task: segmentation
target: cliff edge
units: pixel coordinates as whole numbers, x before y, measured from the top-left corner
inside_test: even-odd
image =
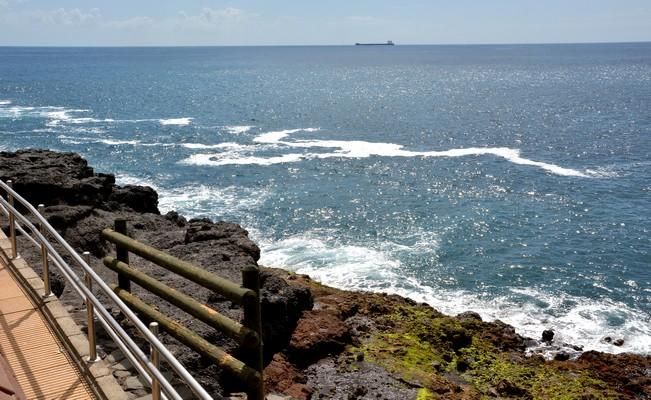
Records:
[[[576,351],[572,355],[559,350],[553,361],[525,351],[529,345],[567,348],[554,343],[552,332],[537,340],[521,337],[512,327],[499,321],[487,322],[471,311],[455,316],[446,316],[431,307],[394,295],[345,291],[324,286],[303,275],[262,267],[262,305],[265,351],[265,381],[267,390],[297,399],[474,399],[491,398],[547,399],[651,399],[651,356]],[[95,172],[80,155],[42,150],[23,150],[15,152],[0,152],[0,179],[15,181],[14,188],[32,204],[45,203],[45,217],[77,251],[90,251],[95,258],[92,265],[107,282],[115,282],[117,277],[97,260],[111,252],[111,246],[100,239],[100,230],[112,226],[116,218],[128,219],[129,235],[136,239],[239,283],[241,268],[258,263],[260,250],[243,228],[233,223],[203,219],[188,220],[175,212],[159,214],[157,193],[149,187],[116,185],[114,176]],[[208,362],[193,354],[168,336],[162,339],[177,356],[217,398],[243,389]],[[240,318],[240,310],[206,290],[183,282],[164,270],[134,257],[134,266],[233,318]],[[237,352],[236,344],[163,301],[136,288],[136,292],[148,302],[227,350]],[[81,321],[85,315],[84,306],[53,271],[53,286],[57,295]],[[25,238],[19,237],[19,251],[37,270],[40,266],[40,254]],[[100,356],[115,355],[115,347],[107,340],[102,340]],[[113,372],[125,386],[128,374],[117,370]],[[132,387],[133,397],[142,396],[147,390]]]

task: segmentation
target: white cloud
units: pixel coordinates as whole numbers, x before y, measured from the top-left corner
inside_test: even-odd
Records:
[[[123,20],[117,20],[105,22],[102,26],[109,29],[130,30],[136,30],[148,28],[152,27],[157,23],[153,18],[146,16],[138,16],[130,18]]]
[[[14,4],[18,4],[23,3],[26,1],[24,0],[0,0],[0,7],[9,7],[12,3]]]
[[[243,10],[234,8],[229,8],[221,9],[217,10],[209,8],[204,8],[199,15],[200,17],[208,22],[220,22],[226,19],[230,20],[234,19],[238,19],[244,16]]]
[[[97,8],[84,8],[60,7],[53,9],[22,10],[12,11],[12,5],[25,0],[0,0],[0,4],[9,4],[9,8],[0,6],[0,33],[4,30],[9,34],[0,34],[0,43],[18,45],[30,44],[45,45],[82,45],[87,46],[108,45],[210,45],[263,43],[270,32],[279,30],[276,26],[263,19],[257,14],[238,8],[206,8],[164,16],[139,15],[134,14],[119,18],[109,18],[105,12]]]
[[[46,24],[61,25],[75,25],[92,23],[100,21],[101,17],[99,9],[95,8],[85,12],[77,8],[72,9],[58,8],[58,9],[46,11],[38,11],[33,14],[34,18],[35,18],[42,23]]]
[[[228,7],[230,8],[218,9],[204,8],[197,14],[186,14],[184,11],[180,12],[178,17],[172,20],[172,22],[181,27],[193,29],[199,28],[206,29],[210,29],[222,26],[225,24],[233,24],[247,20],[251,15],[240,9]]]
[[[179,13],[179,17],[176,22],[184,24],[189,23],[209,25],[217,25],[222,23],[236,21],[244,19],[247,15],[242,9],[229,7],[222,9],[204,8],[199,14],[189,15],[182,11]]]

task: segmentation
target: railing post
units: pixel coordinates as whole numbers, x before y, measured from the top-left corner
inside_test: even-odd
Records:
[[[116,244],[116,258],[120,261],[129,264],[129,259],[128,250],[120,245]],[[115,231],[126,236],[128,235],[127,230],[127,221],[124,219],[115,219]],[[118,274],[118,286],[126,291],[131,292],[131,284],[129,278],[119,273]]]
[[[42,279],[44,283],[44,297],[48,297],[52,295],[50,280],[49,269],[48,254],[47,249],[44,243],[41,243],[42,270],[43,269],[42,275]],[[38,210],[39,214],[44,217],[44,204],[38,204]],[[46,230],[43,224],[39,224],[40,226],[40,232],[44,237],[46,233]]]
[[[253,388],[249,388],[247,393],[250,400],[264,400],[265,395],[264,391],[263,368],[263,352],[262,329],[260,298],[260,287],[259,268],[249,265],[242,270],[242,277],[243,287],[251,290],[255,292],[255,300],[245,299],[243,306],[243,325],[256,332],[259,337],[259,345],[254,349],[250,349],[250,354],[246,354],[244,358],[247,364],[260,373],[260,381],[258,387]]]
[[[16,259],[17,257],[16,231],[15,224],[15,217],[12,211],[8,209],[9,213],[9,218],[8,216],[9,224],[10,238],[12,254],[12,259]],[[7,200],[13,209],[14,203],[14,199],[10,192],[7,192]],[[6,182],[9,187],[13,189],[13,180],[9,180]]]
[[[96,349],[96,337],[94,319],[94,307],[92,303],[88,297],[85,300],[86,305],[87,317],[87,329],[88,333],[89,353],[88,362],[95,362],[99,360]],[[85,272],[85,283],[88,289],[92,292],[92,280],[89,274]],[[90,260],[91,262],[90,254],[87,250],[83,254],[84,261],[90,266]]]
[[[151,394],[152,400],[160,400],[161,396],[161,392],[160,383],[158,379],[152,374]],[[157,370],[160,366],[159,355],[158,351],[150,344],[150,358],[152,363]],[[158,337],[158,331],[159,331],[157,322],[151,322],[149,325],[150,330],[157,339]]]

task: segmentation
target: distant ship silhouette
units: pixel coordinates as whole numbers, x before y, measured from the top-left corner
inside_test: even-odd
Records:
[[[386,41],[388,42],[382,43],[355,43],[356,46],[393,46],[394,44],[394,42],[390,40]]]

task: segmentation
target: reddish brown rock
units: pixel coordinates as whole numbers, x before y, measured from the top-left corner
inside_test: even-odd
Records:
[[[305,384],[306,380],[305,376],[284,357],[281,353],[277,353],[272,360],[267,366],[264,371],[264,378],[265,388],[268,393],[272,392],[285,394],[299,400],[309,399],[313,391]]]
[[[290,341],[289,349],[293,357],[297,363],[306,365],[329,354],[333,354],[342,350],[347,343],[350,343],[350,333],[344,322],[336,315],[329,312],[310,311],[305,313],[295,329]]]
[[[515,351],[520,352],[525,350],[525,338],[516,333],[513,327],[499,320],[496,320],[490,323],[484,323],[482,324],[484,328],[480,335],[484,339],[492,343],[501,351]]]
[[[589,351],[582,354],[575,362],[571,363],[570,368],[576,367],[588,370],[594,375],[600,379],[608,383],[631,398],[641,398],[639,399],[651,398],[651,356],[645,356],[625,353],[621,354],[610,354],[593,351]]]
[[[617,355],[588,352],[575,361],[546,361],[540,356],[524,357],[526,339],[518,335],[512,327],[499,321],[486,322],[476,313],[466,312],[438,326],[427,325],[424,329],[418,328],[413,316],[426,315],[429,320],[444,316],[432,308],[395,295],[343,291],[318,284],[305,275],[295,275],[279,270],[263,269],[261,295],[265,360],[271,360],[265,370],[266,390],[299,399],[318,398],[347,400],[354,398],[396,400],[415,399],[422,385],[440,398],[474,400],[486,395],[507,398],[528,398],[530,389],[521,382],[513,383],[503,379],[490,387],[488,394],[480,387],[473,387],[471,376],[477,360],[463,354],[463,350],[476,339],[484,339],[513,363],[567,370],[570,376],[582,373],[603,381],[604,393],[614,391],[622,399],[651,399],[651,357],[626,354]],[[15,179],[18,190],[34,203],[46,202],[45,216],[76,250],[88,250],[98,258],[113,251],[113,246],[99,239],[101,229],[112,226],[115,217],[129,220],[129,232],[134,238],[239,283],[242,268],[257,264],[259,250],[243,228],[231,223],[186,219],[173,212],[161,217],[156,207],[157,195],[151,188],[116,187],[113,175],[96,174],[79,155],[36,150],[12,153],[0,153],[0,179]],[[405,320],[415,326],[413,339],[434,346],[440,353],[441,360],[432,359],[433,368],[418,379],[403,376],[401,368],[386,367],[359,349],[376,334],[396,331]],[[163,335],[163,339],[206,388],[218,398],[223,394],[242,390],[235,380],[207,361]],[[241,318],[240,310],[220,296],[182,281],[176,276],[133,257],[138,268],[171,286],[184,291],[222,313],[237,320]],[[205,338],[231,352],[238,352],[237,343],[196,322],[159,299],[136,288],[145,299],[184,324],[191,325]],[[21,235],[18,239],[21,255],[40,271],[40,251],[24,251],[28,247],[27,240]],[[115,280],[114,274],[95,259],[92,264],[104,279],[110,282]],[[81,311],[81,302],[68,288],[61,300]],[[386,348],[397,361],[409,355],[405,345]],[[445,368],[456,359],[456,369],[464,373]],[[54,286],[60,281],[53,275]],[[80,322],[86,313],[79,313]]]

